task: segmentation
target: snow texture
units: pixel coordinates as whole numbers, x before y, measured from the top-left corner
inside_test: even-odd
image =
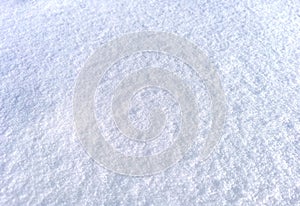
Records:
[[[225,1],[191,1],[184,3],[173,1],[101,1],[86,3],[78,1],[28,1],[15,0],[0,2],[0,205],[205,205],[300,205],[300,199],[300,73],[300,2],[291,0]],[[88,156],[75,135],[72,110],[74,85],[79,72],[91,54],[99,47],[110,40],[128,33],[150,30],[174,33],[195,43],[207,55],[218,71],[226,95],[228,111],[223,136],[210,157],[205,161],[199,161],[197,143],[180,162],[164,172],[152,176],[134,177],[116,174],[100,166]],[[98,98],[105,92],[109,94],[114,90],[105,81],[118,81],[118,74],[131,64],[134,69],[150,62],[160,65],[167,65],[170,60],[175,70],[185,79],[190,79],[192,87],[200,87],[199,93],[195,94],[203,103],[200,107],[203,114],[203,131],[199,132],[199,143],[201,138],[201,132],[206,133],[205,124],[209,111],[204,89],[177,60],[155,54],[139,54],[135,57],[143,60],[121,61],[112,67],[110,72],[100,85],[96,101],[100,112],[109,99]],[[141,92],[134,97],[133,104],[137,106],[130,116],[134,124],[142,128],[147,128],[147,117],[145,109],[145,99],[158,95],[169,106],[165,106],[169,128],[166,134],[177,132],[176,120],[179,113],[179,107],[171,96],[162,92],[152,90]],[[105,134],[111,133],[105,126],[109,126],[110,116],[104,117],[98,112],[97,117]],[[111,143],[118,147],[125,146],[112,139]],[[142,153],[140,149],[133,151],[125,151],[119,147],[120,151]],[[164,144],[172,142],[168,140]]]

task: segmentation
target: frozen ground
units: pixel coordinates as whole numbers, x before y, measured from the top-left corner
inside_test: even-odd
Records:
[[[204,1],[184,3],[154,1],[114,2],[82,3],[75,1],[14,1],[0,2],[0,205],[198,205],[300,205],[300,166],[299,162],[300,150],[300,17],[300,1],[232,1]],[[197,143],[182,161],[171,168],[157,175],[137,178],[115,174],[98,165],[87,155],[75,136],[72,112],[72,97],[74,84],[79,71],[93,51],[104,43],[125,33],[141,31],[147,30],[162,31],[178,34],[190,40],[206,53],[218,70],[227,98],[228,114],[222,139],[210,157],[204,163],[197,159]],[[179,108],[175,105],[170,117],[175,120]],[[151,55],[144,59],[161,61]],[[200,93],[202,97],[205,104],[205,93]],[[121,69],[124,62],[121,62],[117,67]],[[172,105],[172,98],[165,102]],[[136,102],[142,101],[138,95]]]

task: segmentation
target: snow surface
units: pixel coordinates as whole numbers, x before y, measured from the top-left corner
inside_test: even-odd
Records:
[[[267,1],[191,1],[187,4],[174,1],[97,1],[97,3],[83,3],[79,1],[27,1],[16,0],[0,2],[0,205],[199,205],[300,205],[300,73],[300,1],[271,0]],[[227,99],[228,113],[223,136],[208,160],[203,162],[197,159],[197,143],[191,150],[178,164],[159,174],[145,177],[133,177],[121,175],[111,172],[99,165],[89,157],[76,137],[73,121],[73,90],[77,75],[89,56],[99,47],[110,40],[123,34],[147,30],[169,32],[177,34],[190,40],[205,52],[218,71]],[[165,97],[174,110],[170,114],[170,120],[176,120],[179,108],[164,92],[157,94]],[[156,61],[169,61],[168,57],[160,59],[146,54],[138,57]],[[143,94],[136,97],[135,105],[141,104]],[[139,67],[139,62],[130,60],[134,67]],[[205,92],[199,92],[198,99],[205,97]],[[203,105],[204,118],[208,114]],[[147,127],[147,122],[136,126]],[[98,101],[100,108],[104,107],[101,101]],[[176,133],[176,127],[169,125]],[[117,67],[122,69],[122,61]],[[102,119],[101,115],[97,115],[98,119]],[[204,106],[208,103],[203,99]]]

